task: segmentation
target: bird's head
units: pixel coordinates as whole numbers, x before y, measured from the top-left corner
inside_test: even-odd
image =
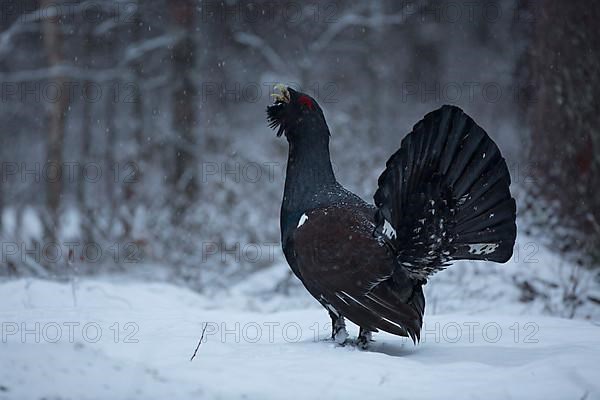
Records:
[[[267,107],[267,118],[270,128],[277,129],[277,136],[281,136],[284,132],[288,140],[293,140],[296,135],[324,132],[328,137],[329,133],[322,110],[315,100],[310,96],[278,83],[275,87],[276,93],[272,94],[275,102]]]

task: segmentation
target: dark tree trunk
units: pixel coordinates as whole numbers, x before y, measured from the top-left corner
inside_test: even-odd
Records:
[[[132,133],[133,149],[127,164],[128,170],[133,172],[123,181],[118,182],[123,185],[123,195],[125,215],[121,218],[123,226],[123,237],[125,241],[133,241],[137,239],[133,237],[133,218],[137,207],[140,201],[140,194],[136,190],[142,178],[142,173],[146,160],[147,154],[144,144],[144,109],[143,96],[141,95],[143,80],[143,56],[139,55],[130,63],[129,67],[133,74],[134,78],[134,83],[132,86],[132,109],[133,131]],[[140,3],[133,20],[133,25],[132,32],[134,45],[140,45],[143,39],[143,22],[141,7]]]
[[[175,206],[175,213],[178,219],[187,207],[193,204],[197,197],[198,187],[196,180],[197,158],[196,150],[197,141],[196,90],[193,80],[193,74],[195,63],[194,29],[196,21],[196,3],[192,0],[171,0],[170,5],[174,24],[183,33],[183,37],[174,47],[172,51],[173,68],[176,79],[173,92],[173,125],[177,136],[175,142],[175,168],[173,181],[176,186],[179,200]]]
[[[48,167],[52,167],[51,171],[61,171],[63,164],[63,146],[66,116],[69,104],[69,99],[64,90],[66,80],[65,76],[59,75],[53,79],[53,83],[63,90],[63,94],[49,105],[47,144],[47,153],[46,162]],[[46,178],[46,206],[48,214],[44,224],[45,228],[45,242],[56,242],[59,222],[59,216],[63,186],[63,178],[55,176],[54,172],[50,172],[50,179]],[[43,38],[49,66],[56,67],[64,63],[60,18],[45,18],[42,23]],[[41,6],[45,9],[52,9],[54,3],[50,0],[41,0]]]
[[[600,17],[600,4],[578,0],[570,2],[552,0],[529,4],[534,22],[529,50],[526,56],[525,68],[532,90],[529,97],[525,99],[526,119],[531,131],[531,145],[528,158],[535,164],[533,200],[529,206],[534,214],[557,219],[559,225],[568,229],[551,229],[559,249],[568,252],[586,250],[588,257],[585,261],[600,265],[600,197],[596,194],[600,183],[600,115],[597,104],[600,93],[600,49],[598,45],[600,34],[595,23]]]
[[[86,194],[87,187],[85,178],[82,174],[83,168],[80,168],[77,183],[77,202],[80,215],[80,223],[81,235],[83,243],[88,243],[93,241],[92,229],[91,228],[92,223],[88,201]],[[92,128],[92,103],[90,100],[91,92],[83,98],[82,113],[81,150],[79,161],[80,165],[84,166],[91,160]],[[94,46],[93,36],[89,30],[85,36],[83,47],[84,58],[89,68],[92,68],[91,57],[91,53]],[[93,83],[89,80],[83,81],[83,89],[88,88]]]
[[[107,228],[110,232],[111,227],[115,221],[116,211],[118,203],[116,186],[122,178],[122,166],[116,164],[115,154],[116,140],[116,127],[115,123],[116,115],[116,101],[120,101],[119,86],[119,81],[109,81],[107,93],[105,111],[105,121],[106,125],[105,136],[104,161],[105,169],[109,174],[104,180],[106,187],[106,194],[108,198],[108,223]]]
[[[4,201],[3,184],[4,178],[0,179],[0,236],[2,235],[3,229],[3,215],[4,205]]]

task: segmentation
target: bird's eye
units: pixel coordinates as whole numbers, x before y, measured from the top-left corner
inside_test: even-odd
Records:
[[[304,95],[302,95],[297,99],[298,104],[302,105],[313,111],[315,107],[313,102],[308,96]]]

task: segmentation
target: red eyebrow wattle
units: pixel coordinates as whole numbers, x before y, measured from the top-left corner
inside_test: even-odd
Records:
[[[314,106],[313,102],[308,96],[304,95],[302,95],[297,100],[299,104],[304,105],[310,109],[310,110],[314,110]]]

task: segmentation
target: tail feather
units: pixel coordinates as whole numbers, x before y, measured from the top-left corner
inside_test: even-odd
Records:
[[[377,232],[396,252],[399,264],[406,268],[413,276],[423,278],[447,266],[449,262],[459,259],[487,260],[499,262],[506,262],[512,254],[516,233],[515,215],[517,206],[508,189],[511,181],[506,163],[497,146],[482,128],[460,109],[452,106],[445,106],[428,115],[414,127],[412,132],[403,139],[401,147],[387,162],[386,169],[378,180],[379,187],[375,195]]]

